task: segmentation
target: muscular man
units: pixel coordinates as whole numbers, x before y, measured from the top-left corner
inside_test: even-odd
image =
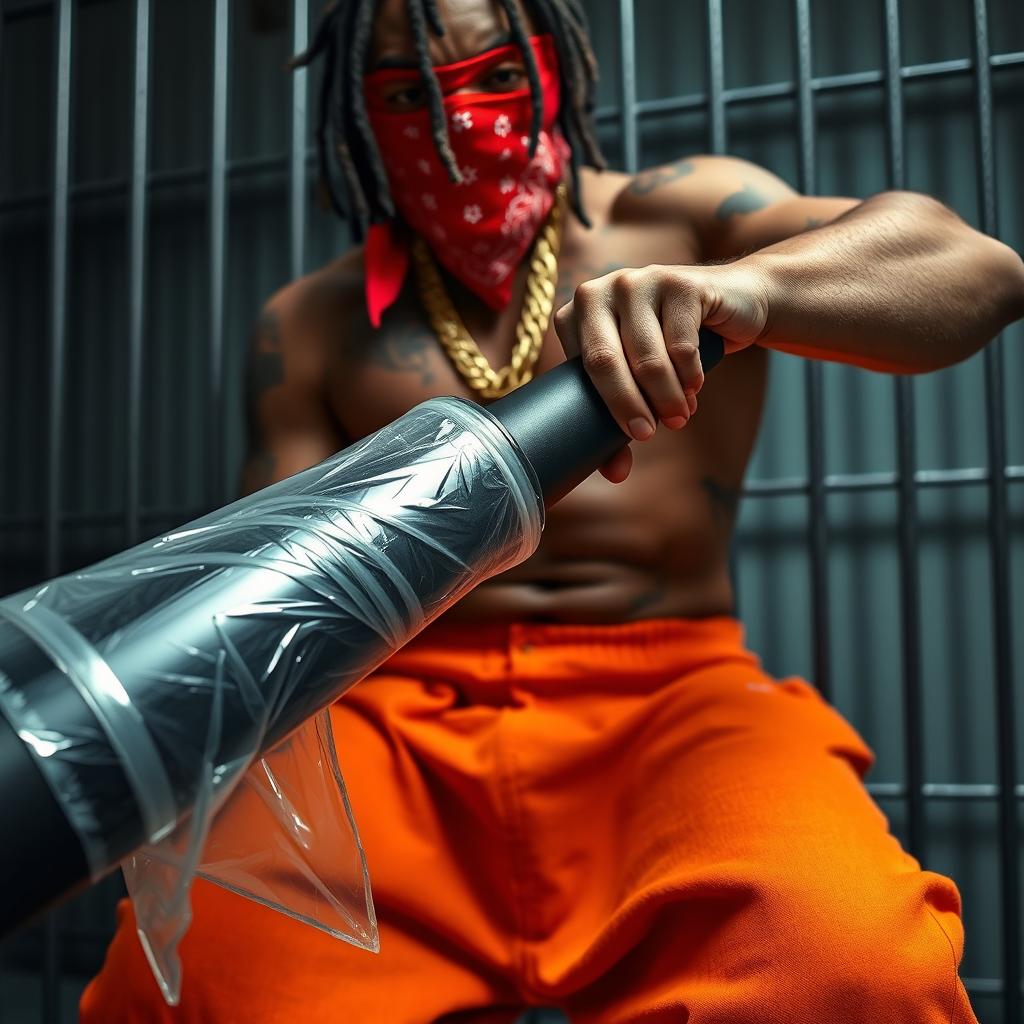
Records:
[[[527,563],[479,588],[331,710],[373,878],[382,949],[376,957],[202,882],[194,887],[195,918],[183,944],[184,984],[180,1009],[164,1008],[135,938],[128,904],[104,969],[83,997],[83,1021],[343,1021],[405,1024],[512,1021],[526,1005],[560,1005],[574,1023],[973,1022],[957,969],[964,941],[956,886],[904,854],[860,782],[873,756],[855,732],[803,680],[771,680],[743,645],[726,568],[742,474],[757,438],[770,348],[899,374],[934,370],[970,356],[1024,310],[1024,269],[1018,256],[924,195],[888,192],[865,200],[802,197],[769,172],[735,158],[695,156],[633,176],[601,172],[589,120],[594,71],[576,0],[350,0],[330,8],[312,52],[327,51],[327,117],[347,210],[368,241],[272,297],[261,317],[251,361],[252,444],[243,484],[248,492],[314,464],[435,394],[490,395],[577,352],[632,444],[551,511],[540,550]],[[473,386],[440,343],[447,330],[472,339],[494,372]],[[705,384],[695,342],[702,322],[724,335],[729,355]],[[533,239],[557,248],[557,319],[531,302],[551,283]],[[531,349],[523,309],[543,331]]]

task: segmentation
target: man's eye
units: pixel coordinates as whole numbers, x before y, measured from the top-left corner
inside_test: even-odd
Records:
[[[419,86],[410,86],[389,94],[387,98],[388,104],[394,108],[401,109],[411,109],[422,105],[425,99],[425,94],[423,88]]]
[[[502,91],[509,91],[518,87],[525,81],[525,70],[519,66],[498,67],[482,81],[486,88]]]

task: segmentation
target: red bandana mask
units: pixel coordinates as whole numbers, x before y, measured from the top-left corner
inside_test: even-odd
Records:
[[[387,68],[367,75],[364,81],[368,112],[387,172],[396,208],[409,227],[430,243],[436,257],[454,276],[496,311],[506,307],[510,299],[515,272],[549,212],[569,154],[568,147],[555,126],[560,100],[557,58],[551,36],[531,38],[540,78],[544,114],[534,159],[528,157],[532,105],[528,88],[506,93],[468,92],[453,94],[520,53],[518,46],[502,46],[457,63],[433,68],[442,90],[451,146],[463,177],[462,184],[453,184],[435,149],[428,109],[397,113],[386,110],[381,85],[399,80],[420,83],[418,72]],[[382,312],[398,297],[408,268],[408,243],[388,224],[372,225],[364,249],[367,303],[372,324],[379,327]]]

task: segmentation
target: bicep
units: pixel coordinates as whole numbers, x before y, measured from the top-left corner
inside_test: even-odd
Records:
[[[720,244],[726,251],[718,256],[728,258],[760,249],[812,229],[828,224],[860,204],[860,200],[841,197],[814,197],[795,195],[751,212],[747,217],[736,217],[731,224],[726,225]]]
[[[676,171],[670,176],[667,168],[657,168],[637,177],[633,187],[640,185],[646,193],[661,190],[666,207],[671,205],[681,219],[694,227],[698,238],[701,261],[728,260],[830,222],[858,204],[857,199],[802,196],[781,178],[764,168],[743,159],[724,156],[695,156],[669,166]]]
[[[241,492],[248,494],[318,463],[344,447],[344,439],[327,403],[325,373],[309,346],[303,346],[298,339],[288,337],[282,326],[280,313],[270,304],[262,311],[254,332],[249,352],[246,380],[246,411],[248,430],[248,449],[242,473]]]

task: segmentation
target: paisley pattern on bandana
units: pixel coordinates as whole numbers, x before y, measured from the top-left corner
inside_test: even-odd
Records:
[[[521,263],[551,207],[570,152],[556,125],[560,99],[557,60],[553,40],[548,35],[531,39],[540,75],[544,112],[534,158],[529,157],[531,105],[529,88],[508,92],[458,92],[500,64],[519,55],[517,46],[501,46],[463,62],[434,68],[443,93],[451,145],[464,180],[453,184],[434,147],[428,110],[398,113],[387,110],[381,86],[397,81],[419,82],[418,73],[400,69],[385,69],[366,76],[364,85],[371,122],[381,151],[396,207],[405,223],[429,242],[438,261],[493,309],[502,309],[509,303],[515,268]],[[375,265],[374,254],[380,247],[367,247],[367,293],[370,298],[375,275],[387,273],[387,267]]]

